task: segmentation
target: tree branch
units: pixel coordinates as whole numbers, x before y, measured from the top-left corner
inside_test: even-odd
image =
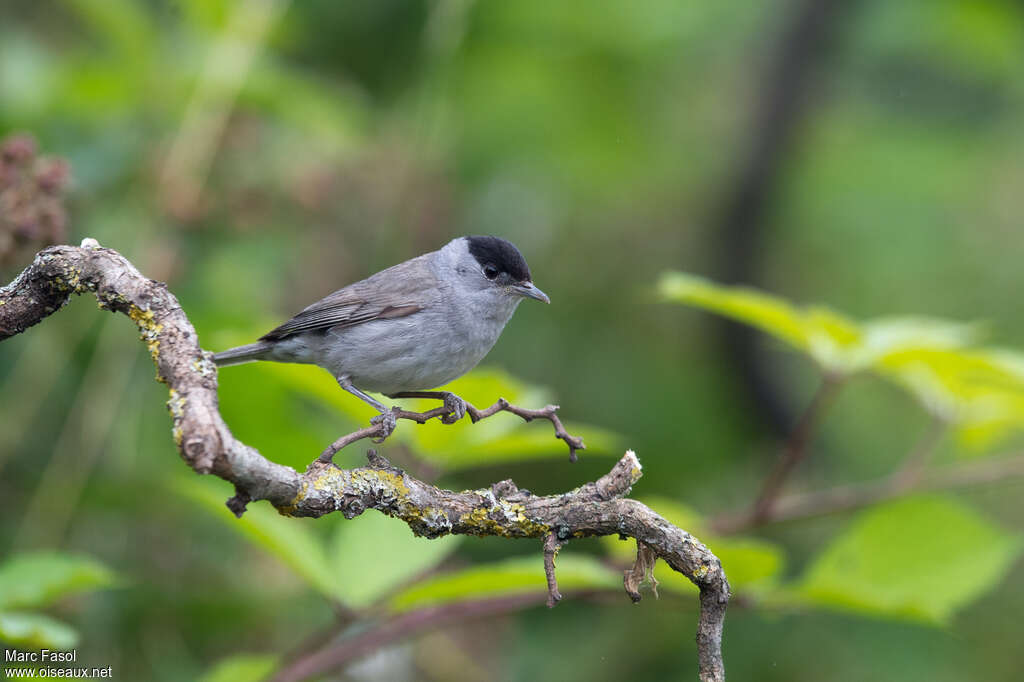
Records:
[[[542,540],[552,535],[562,543],[570,538],[615,535],[632,536],[700,589],[700,611],[697,637],[700,678],[707,681],[725,680],[720,643],[730,589],[719,560],[704,545],[639,502],[624,498],[641,475],[640,462],[629,450],[608,474],[567,494],[537,497],[506,480],[489,488],[458,492],[441,489],[413,478],[381,457],[371,457],[369,466],[345,470],[328,462],[314,461],[303,474],[268,460],[253,448],[235,439],[218,411],[216,367],[201,348],[191,323],[165,284],[144,278],[122,255],[87,238],[80,247],[59,246],[46,249],[10,284],[0,290],[0,341],[25,330],[62,307],[71,294],[94,293],[101,308],[125,314],[135,322],[157,368],[157,378],[168,385],[173,438],[184,461],[200,474],[214,474],[236,486],[230,507],[240,515],[249,501],[267,500],[284,515],[315,517],[338,511],[350,519],[371,508],[405,521],[417,536],[436,537],[447,534],[491,535]]]

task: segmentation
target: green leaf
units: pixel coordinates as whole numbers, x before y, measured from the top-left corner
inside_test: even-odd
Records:
[[[1021,551],[1020,538],[1005,533],[973,510],[951,499],[930,496],[898,501],[877,507],[861,515],[814,560],[796,586],[797,592],[812,603],[834,608],[940,623],[946,622],[954,612],[997,584]]]
[[[216,517],[255,545],[265,550],[278,558],[315,589],[332,599],[341,599],[341,587],[326,556],[323,545],[308,525],[313,520],[284,517],[267,504],[250,504],[243,518],[237,519],[224,503],[230,494],[221,482],[193,477],[176,481],[174,485],[175,490],[187,498],[199,503]]]
[[[422,580],[396,595],[389,602],[389,608],[397,613],[428,606],[532,592],[544,595],[547,589],[542,556],[534,556],[512,559],[480,565]],[[622,589],[622,573],[605,566],[590,556],[570,556],[563,550],[556,559],[556,571],[559,587],[562,591],[578,589]]]
[[[416,537],[404,522],[374,511],[363,514],[351,520],[339,519],[331,550],[331,556],[336,582],[343,593],[345,602],[356,607],[367,606],[401,584],[434,567],[457,548],[462,538],[458,536],[446,536],[434,539]]]
[[[717,285],[703,278],[679,272],[663,273],[658,285],[659,294],[666,300],[694,305],[757,328],[774,336],[800,350],[809,350],[809,345],[805,315],[785,300],[746,287],[726,287]]]
[[[277,667],[279,662],[277,655],[263,654],[239,654],[223,659],[217,663],[200,678],[200,682],[263,682]]]
[[[41,649],[68,650],[75,647],[79,638],[75,630],[61,622],[40,613],[8,611],[10,612],[0,612],[0,640],[14,647],[37,650]]]
[[[739,592],[752,592],[765,593],[774,589],[785,566],[785,554],[781,547],[762,539],[743,537],[716,537],[707,532],[705,522],[695,510],[668,498],[648,497],[640,500],[674,525],[689,532],[708,547],[720,560],[732,588]],[[686,594],[696,593],[697,589],[688,578],[659,562],[655,572],[660,588]],[[600,539],[610,553],[625,562],[635,560],[636,546],[633,540],[622,541],[612,535]]]
[[[659,293],[665,300],[698,306],[759,329],[806,353],[828,372],[842,376],[865,370],[876,369],[890,356],[910,351],[960,348],[971,342],[976,336],[977,326],[939,319],[922,317],[890,317],[859,323],[837,312],[823,306],[797,307],[781,298],[746,287],[721,286],[699,277],[676,272],[662,274],[658,287]]]
[[[933,413],[955,425],[960,442],[977,451],[1024,429],[1024,356],[1008,350],[961,350],[915,349],[889,355],[880,365],[882,373],[908,390]]]
[[[43,607],[65,596],[111,586],[116,582],[115,575],[103,565],[90,558],[52,552],[17,554],[0,566],[0,610]]]

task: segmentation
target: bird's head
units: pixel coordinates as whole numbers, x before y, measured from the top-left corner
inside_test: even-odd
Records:
[[[516,298],[531,298],[550,304],[548,296],[533,284],[529,267],[518,249],[509,241],[493,236],[469,236],[464,238],[468,255],[460,264],[463,276],[480,289],[497,292]]]

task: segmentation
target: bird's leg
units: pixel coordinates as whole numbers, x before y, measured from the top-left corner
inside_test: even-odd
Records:
[[[397,423],[397,419],[393,411],[378,401],[363,392],[354,386],[347,375],[335,377],[340,387],[365,401],[376,409],[381,413],[370,420],[372,424],[380,424],[383,429],[378,441],[379,442],[388,437],[395,430]]]
[[[447,391],[407,391],[387,395],[390,398],[415,398],[438,399],[443,401],[448,414],[441,418],[442,423],[450,424],[462,419],[465,415],[467,411],[467,405],[466,401],[454,393]]]
[[[381,403],[357,388],[352,384],[350,379],[346,374],[335,378],[340,387],[358,397],[369,404],[382,413],[386,413],[391,411]]]

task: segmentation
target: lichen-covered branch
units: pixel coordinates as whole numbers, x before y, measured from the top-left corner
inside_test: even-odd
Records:
[[[240,515],[249,501],[267,500],[285,515],[315,517],[338,511],[350,519],[371,508],[405,521],[418,536],[435,537],[447,534],[493,535],[545,541],[550,551],[553,584],[554,549],[575,538],[614,535],[633,537],[641,547],[690,579],[700,589],[700,613],[697,637],[700,678],[706,681],[724,680],[721,645],[723,621],[730,590],[719,560],[699,541],[627,495],[642,473],[635,453],[628,451],[607,475],[562,495],[536,496],[506,480],[482,489],[454,492],[422,482],[374,454],[368,466],[346,470],[316,459],[303,474],[268,460],[257,451],[234,438],[218,410],[216,370],[183,310],[164,284],[143,277],[125,257],[88,239],[80,247],[60,246],[44,249],[18,278],[0,290],[0,341],[25,330],[63,306],[71,294],[94,293],[102,309],[124,313],[135,322],[157,368],[157,378],[168,385],[173,438],[184,461],[200,474],[213,474],[235,485],[236,493],[228,505]]]

